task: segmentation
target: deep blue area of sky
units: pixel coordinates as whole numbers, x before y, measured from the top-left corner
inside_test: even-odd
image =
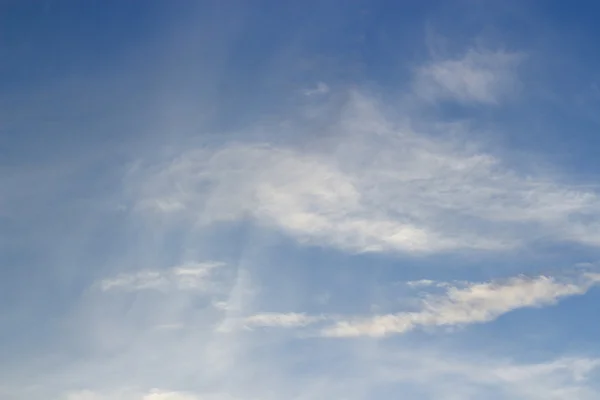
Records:
[[[153,96],[159,96],[158,85],[167,85],[162,64],[170,55],[168,38],[178,26],[189,24],[189,15],[202,16],[197,24],[212,27],[200,33],[212,32],[215,37],[191,38],[203,43],[196,47],[192,45],[169,64],[191,69],[199,60],[209,64],[212,53],[207,50],[206,41],[215,41],[215,47],[229,46],[227,61],[219,64],[220,74],[216,94],[228,108],[237,110],[237,124],[243,123],[259,105],[249,106],[252,94],[259,90],[265,95],[279,93],[284,81],[266,83],[257,77],[270,59],[290,46],[298,46],[304,54],[332,56],[339,61],[338,67],[322,73],[322,79],[373,83],[384,90],[396,90],[406,78],[411,67],[428,56],[422,38],[428,23],[440,34],[452,36],[457,46],[462,46],[475,36],[482,34],[499,46],[527,51],[529,46],[547,54],[552,60],[544,65],[531,64],[531,75],[554,81],[557,91],[573,95],[589,84],[590,78],[599,78],[600,50],[595,39],[600,35],[596,17],[600,11],[600,5],[592,0],[569,3],[562,1],[502,2],[455,1],[311,1],[307,2],[275,1],[238,2],[188,1],[169,2],[165,1],[8,1],[0,4],[0,108],[12,111],[16,104],[27,104],[41,88],[63,80],[82,81],[79,89],[63,95],[76,101],[95,89],[84,81],[91,76],[103,76],[109,81],[122,75],[130,53],[135,53],[148,62],[145,68],[127,76],[126,90],[139,108],[155,106]],[[145,132],[127,125],[126,110],[111,108],[111,97],[92,94],[80,109],[58,109],[61,99],[40,98],[39,93],[33,100],[39,108],[24,116],[10,114],[4,117],[0,143],[0,154],[4,160],[34,160],[94,145],[111,137],[115,144]],[[559,105],[536,99],[526,113],[511,112],[511,117],[531,134],[506,134],[509,145],[528,149],[541,148],[582,169],[593,167],[591,149],[600,144],[596,134],[600,122],[594,114],[598,96],[579,106],[570,99]],[[84,124],[104,116],[107,129],[90,129],[85,133],[61,129],[61,121],[78,119]],[[191,81],[186,84],[177,83],[169,89],[192,93],[204,87]],[[299,73],[295,77],[297,83],[317,77]],[[551,117],[554,122],[549,126],[539,122]],[[497,118],[509,118],[500,110],[496,110]],[[232,38],[225,44],[219,34]],[[231,114],[222,118],[231,122]],[[568,141],[563,133],[569,129]],[[354,66],[345,70],[341,65]]]

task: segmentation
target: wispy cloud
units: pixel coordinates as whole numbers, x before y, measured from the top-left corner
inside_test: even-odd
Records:
[[[579,282],[562,281],[551,277],[541,276],[533,279],[522,277],[513,278],[505,282],[474,283],[461,287],[448,287],[443,295],[429,295],[422,302],[419,310],[371,317],[349,321],[341,321],[323,330],[323,334],[330,337],[381,336],[403,333],[421,326],[455,326],[492,321],[502,315],[517,309],[550,305],[565,297],[584,294],[592,286],[600,282],[600,278],[596,275],[586,274]]]
[[[303,327],[322,320],[326,318],[322,316],[312,316],[305,313],[259,313],[243,319],[243,325],[249,327]]]
[[[593,382],[600,364],[600,360],[594,358],[578,357],[565,357],[534,363],[524,363],[503,359],[467,358],[450,355],[442,356],[426,352],[417,357],[414,352],[408,351],[406,356],[393,353],[384,357],[389,361],[383,362],[382,374],[389,380],[418,383],[424,387],[425,398],[452,400],[475,398],[522,399],[526,400],[565,399],[591,400],[597,397],[597,391]]]
[[[207,394],[200,396],[190,393],[175,391],[167,391],[156,389],[152,389],[145,393],[138,393],[134,391],[124,391],[113,393],[100,393],[88,390],[73,392],[66,395],[66,400],[149,400],[198,400],[202,399],[213,400],[232,400],[232,397],[219,395]]]
[[[412,287],[425,287],[438,285],[441,283],[428,279],[420,279],[422,280],[412,281],[406,282],[407,286]]]
[[[437,60],[423,66],[417,70],[414,89],[418,96],[428,101],[451,100],[467,103],[497,104],[500,100],[514,92],[518,83],[516,69],[523,56],[519,54],[500,51],[493,52],[470,49],[462,58]]]
[[[318,82],[316,86],[316,87],[309,89],[305,89],[301,92],[305,95],[308,96],[321,95],[329,93],[330,89],[328,85],[323,82]]]
[[[180,392],[168,392],[157,390],[152,390],[151,392],[143,396],[142,400],[198,400],[197,396],[191,394],[187,394]]]
[[[214,262],[206,262],[202,263],[187,263],[183,265],[164,270],[148,270],[131,273],[124,273],[112,278],[102,280],[99,285],[102,291],[118,290],[127,291],[135,291],[151,289],[159,290],[178,289],[205,289],[210,283],[210,275],[216,268],[223,267],[224,263]]]
[[[594,246],[600,245],[600,199],[594,190],[571,185],[543,172],[533,174],[512,169],[496,156],[477,149],[475,142],[458,142],[440,134],[440,130],[448,129],[466,138],[469,128],[463,125],[421,124],[418,130],[403,122],[403,117],[387,117],[376,100],[359,92],[351,92],[335,123],[324,131],[325,140],[311,151],[291,147],[241,143],[210,149],[185,151],[165,165],[155,166],[151,170],[137,169],[128,183],[138,209],[157,213],[168,218],[179,215],[204,227],[216,222],[252,218],[260,224],[280,230],[304,242],[337,247],[355,252],[390,251],[421,253],[470,249],[487,250],[505,250],[538,240],[571,241]],[[279,134],[304,132],[301,122],[291,127],[291,121]]]
[[[444,289],[443,294],[422,293],[416,310],[391,314],[362,317],[346,317],[338,315],[308,315],[304,313],[260,313],[241,319],[237,325],[251,328],[259,327],[302,328],[319,323],[326,323],[319,334],[326,337],[357,337],[362,336],[379,337],[405,333],[419,327],[461,326],[492,321],[504,314],[519,309],[553,305],[565,297],[585,294],[590,288],[600,282],[600,274],[586,273],[575,279],[564,279],[547,276],[539,276],[534,278],[521,276],[504,280],[480,283],[466,282],[437,282],[429,280],[413,281],[407,282],[412,287]]]
[[[338,354],[340,360],[325,370],[321,369],[297,379],[281,376],[278,372],[287,367],[286,362],[276,365],[276,360],[268,369],[260,374],[252,373],[254,384],[248,381],[236,393],[199,391],[195,392],[172,391],[153,389],[145,391],[119,390],[102,392],[89,390],[69,393],[67,400],[103,400],[107,399],[126,400],[194,400],[198,399],[221,400],[278,399],[286,395],[301,399],[345,398],[355,400],[375,396],[378,387],[402,388],[404,397],[411,400],[424,399],[458,400],[474,398],[486,398],[536,400],[561,399],[591,400],[596,398],[597,392],[593,380],[600,365],[599,359],[580,357],[563,357],[530,363],[525,363],[507,359],[495,359],[483,356],[458,356],[450,352],[415,349],[393,349],[385,345],[380,348],[367,351],[359,350],[354,347],[344,348],[346,355]],[[263,386],[263,373],[286,381],[281,385]],[[326,356],[332,356],[329,351],[321,350]]]

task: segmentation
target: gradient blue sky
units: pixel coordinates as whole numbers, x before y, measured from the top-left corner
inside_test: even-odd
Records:
[[[592,400],[600,394],[600,267],[600,189],[597,184],[600,117],[600,53],[597,2],[531,1],[142,1],[0,0],[0,398],[8,400],[270,400],[289,399]]]

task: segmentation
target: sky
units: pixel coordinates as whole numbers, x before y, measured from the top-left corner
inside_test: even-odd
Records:
[[[600,198],[598,149],[600,145],[600,56],[597,2],[444,0],[244,1],[0,0],[0,398],[4,400],[370,400],[402,398],[408,400],[592,400],[600,394]]]

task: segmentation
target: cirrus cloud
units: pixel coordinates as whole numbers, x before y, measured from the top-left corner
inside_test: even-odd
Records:
[[[339,120],[324,132],[326,138],[316,150],[302,151],[293,147],[251,143],[233,143],[211,149],[183,151],[178,157],[149,169],[139,168],[130,174],[129,189],[137,209],[170,218],[179,215],[184,219],[196,221],[200,227],[221,221],[241,220],[250,217],[259,224],[279,230],[305,243],[327,245],[354,252],[370,252],[374,251],[420,253],[467,250],[506,250],[540,240],[575,242],[592,246],[600,246],[600,198],[595,190],[565,183],[550,174],[521,172],[511,168],[496,156],[476,149],[473,143],[458,142],[435,134],[441,129],[458,129],[464,134],[467,128],[463,126],[434,124],[417,131],[399,120],[385,115],[376,100],[359,92],[352,92],[339,112]],[[302,133],[300,123],[284,132]]]

